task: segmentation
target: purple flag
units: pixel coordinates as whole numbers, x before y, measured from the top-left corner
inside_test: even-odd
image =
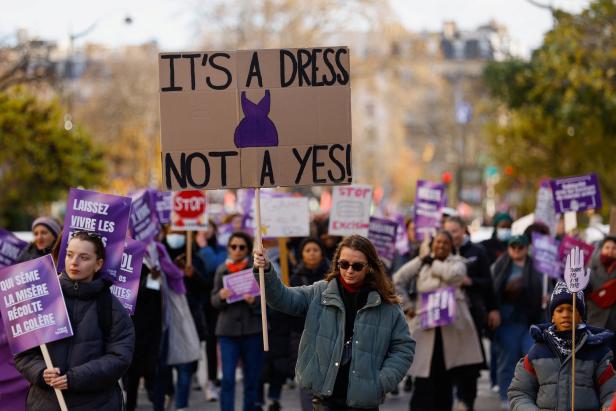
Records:
[[[375,247],[379,256],[386,267],[390,268],[394,258],[396,249],[396,235],[398,226],[397,222],[385,219],[374,217],[370,217],[368,237]]]
[[[540,272],[545,274],[554,279],[561,279],[561,261],[559,257],[559,248],[560,242],[552,237],[535,232],[532,232],[532,258],[534,267]]]
[[[170,224],[171,205],[172,197],[173,192],[162,192],[152,189],[150,191],[160,224]]]
[[[252,268],[231,274],[223,276],[223,286],[231,291],[233,294],[226,299],[227,303],[234,303],[243,300],[243,294],[249,294],[256,297],[259,296],[260,292],[259,286],[254,277]]]
[[[417,240],[421,241],[428,237],[432,236],[441,225],[441,221],[442,217],[441,208],[446,205],[445,200],[445,188],[443,184],[430,182],[423,180],[418,180],[417,185],[414,206],[414,219],[415,231]]]
[[[106,248],[105,261],[101,270],[104,276],[111,279],[115,279],[122,260],[131,207],[131,198],[78,189],[71,189],[68,196],[64,227],[58,261],[58,269],[63,272],[68,241],[73,232],[82,231],[95,233],[101,236]]]
[[[135,305],[139,289],[142,264],[146,250],[146,246],[143,242],[129,239],[127,239],[118,275],[111,287],[111,291],[123,305],[131,316],[134,314]]]
[[[551,185],[554,202],[554,207],[556,212],[561,213],[572,211],[576,212],[591,209],[600,209],[602,206],[601,195],[596,173],[587,175],[563,178],[551,180]]]
[[[19,239],[15,235],[8,231],[0,227],[0,267],[10,266],[16,263],[19,255],[28,245],[28,243]]]
[[[156,238],[160,232],[160,225],[157,212],[150,192],[147,190],[143,190],[132,196],[132,204],[130,216],[130,228],[134,239],[148,243]]]
[[[455,296],[455,289],[452,287],[445,287],[433,291],[421,293],[420,308],[420,316],[421,328],[428,329],[452,324],[455,318],[455,311],[456,307]]]
[[[47,255],[36,259],[0,269],[0,312],[10,347],[14,355],[39,345],[69,337],[73,335],[71,324],[67,312],[56,269],[51,256]]]

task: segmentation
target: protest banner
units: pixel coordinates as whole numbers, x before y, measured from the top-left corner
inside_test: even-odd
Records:
[[[162,192],[155,190],[150,190],[155,206],[160,224],[169,224],[171,220],[170,218],[171,210],[172,192]]]
[[[417,183],[414,204],[414,225],[416,240],[421,241],[432,236],[441,225],[442,215],[441,209],[446,205],[445,200],[445,188],[443,184],[430,182],[425,180],[418,180]]]
[[[595,173],[587,175],[570,177],[555,179],[551,180],[551,185],[555,211],[558,213],[564,213],[570,211],[577,212],[589,209],[599,209],[602,205],[601,194],[597,177]]]
[[[183,191],[173,192],[172,201],[171,219],[172,229],[178,231],[194,231],[206,230],[208,223],[206,200],[206,193],[200,190],[187,190]]]
[[[259,285],[254,278],[254,275],[251,268],[231,274],[225,275],[223,278],[223,287],[228,289],[231,291],[231,295],[226,300],[227,303],[233,303],[244,300],[244,295],[248,294],[256,297],[260,295]]]
[[[74,232],[83,231],[100,236],[105,247],[105,260],[101,271],[103,275],[111,279],[116,278],[117,271],[120,266],[124,249],[124,244],[128,227],[131,207],[131,198],[120,196],[73,188],[69,192],[67,203],[66,212],[58,262],[58,269],[63,272],[67,245]]]
[[[369,228],[370,210],[372,199],[372,187],[367,185],[354,185],[349,187],[341,186],[337,186],[332,188],[333,200],[329,221],[328,234],[336,236],[347,236],[355,234],[361,235],[367,237]]]
[[[309,229],[310,217],[307,197],[292,197],[288,196],[280,197],[270,197],[261,197],[262,208],[261,223],[263,236],[268,238],[281,237],[304,237],[309,236]]]
[[[397,229],[396,250],[400,255],[404,254],[408,252],[410,248],[407,229],[405,218],[402,213],[395,213],[395,220],[398,226]]]
[[[132,204],[130,218],[130,229],[132,233],[132,237],[136,240],[148,243],[156,239],[161,229],[156,208],[151,193],[147,190],[142,190],[132,196]]]
[[[547,180],[543,180],[537,193],[536,205],[534,213],[534,218],[535,222],[540,222],[546,225],[549,229],[551,234],[555,236],[558,222],[558,216],[554,208],[554,204],[552,192],[550,186],[550,182]]]
[[[535,232],[531,233],[532,239],[532,258],[534,267],[540,272],[549,276],[557,280],[561,279],[561,260],[559,256],[559,241],[547,235],[545,235]]]
[[[370,217],[369,224],[368,239],[372,242],[376,249],[379,256],[386,268],[390,268],[395,257],[398,223],[395,221],[374,217]]]
[[[141,270],[146,250],[146,244],[140,241],[127,239],[118,275],[110,289],[111,293],[119,300],[130,315],[133,315],[138,294],[141,275]]]
[[[569,235],[565,235],[561,241],[559,247],[559,259],[562,263],[568,254],[576,247],[582,250],[584,254],[584,264],[587,265],[589,264],[594,248],[592,245],[588,244],[583,241]]]
[[[19,239],[12,233],[0,227],[0,267],[10,266],[16,263],[21,252],[28,247],[28,243]]]
[[[73,333],[55,266],[50,254],[42,257],[0,269],[0,312],[11,352],[15,355],[37,346],[41,349],[47,368],[54,368],[45,343],[71,337]],[[61,390],[54,389],[62,411],[67,409]]]
[[[455,298],[455,289],[452,287],[444,287],[433,291],[420,293],[420,308],[419,312],[421,328],[428,329],[452,324],[455,318],[456,305]]]
[[[169,190],[316,185],[348,184],[352,182],[351,152],[350,60],[348,48],[344,47],[160,53],[159,60],[162,167],[164,187]]]

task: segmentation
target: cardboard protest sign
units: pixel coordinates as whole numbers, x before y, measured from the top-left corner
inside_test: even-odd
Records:
[[[171,210],[172,192],[163,192],[152,190],[151,192],[157,213],[160,224],[167,224],[171,221],[170,218]]]
[[[455,318],[456,305],[455,298],[455,289],[452,287],[447,287],[420,294],[420,312],[419,310],[421,328],[428,329],[452,324]]]
[[[328,234],[336,236],[347,236],[357,234],[367,237],[369,228],[370,210],[372,199],[372,187],[365,185],[355,185],[348,187],[333,187],[333,201],[329,221]]]
[[[146,244],[140,241],[127,239],[118,275],[110,289],[111,293],[119,300],[130,315],[133,316],[140,284],[141,270],[146,250]]]
[[[12,233],[0,227],[0,267],[10,266],[16,263],[18,258],[20,254],[24,249],[28,247],[28,243],[19,239]]]
[[[156,210],[155,205],[149,191],[145,190],[142,190],[132,197],[132,205],[130,217],[130,227],[134,240],[142,241],[147,243],[154,240],[160,232],[161,227],[158,218],[158,214]]]
[[[537,193],[536,206],[534,213],[534,218],[535,222],[540,222],[546,225],[550,229],[550,234],[555,236],[558,222],[558,216],[554,208],[554,203],[549,181],[543,180]]]
[[[576,246],[570,252],[567,256],[564,272],[564,277],[568,290],[573,293],[580,292],[584,290],[588,284],[590,277],[590,268],[585,268],[586,262],[585,264],[584,251]]]
[[[373,217],[370,217],[369,225],[368,238],[375,247],[381,260],[387,268],[390,268],[395,256],[398,224],[396,221]]]
[[[50,254],[39,258],[0,269],[0,312],[11,350],[14,355],[40,345],[72,336],[73,332],[66,308],[56,269]]]
[[[256,297],[260,295],[260,291],[259,286],[255,279],[251,268],[249,269],[226,275],[223,278],[223,287],[229,289],[232,294],[226,300],[227,303],[233,303],[244,300],[244,295],[249,294]]]
[[[186,190],[173,193],[172,201],[171,222],[173,230],[184,231],[189,231],[193,230],[197,231],[206,229],[208,224],[208,217],[206,211],[206,194],[200,190]]]
[[[587,175],[562,178],[551,180],[551,186],[553,195],[553,199],[556,212],[561,213],[569,211],[577,212],[589,209],[599,209],[602,205],[601,194],[596,173]]]
[[[58,261],[58,269],[63,271],[68,242],[74,232],[83,231],[100,235],[106,248],[104,264],[101,271],[106,277],[115,278],[121,263],[125,240],[128,227],[131,207],[131,198],[79,189],[70,189],[67,204],[63,232]]]
[[[444,203],[445,193],[445,188],[443,184],[435,183],[423,180],[418,180],[417,182],[414,205],[414,222],[416,239],[422,241],[426,238],[432,236],[441,225],[442,214],[441,210],[446,204]]]
[[[547,235],[543,235],[534,231],[532,234],[532,258],[534,267],[540,272],[545,274],[552,278],[557,279],[561,279],[561,261],[559,257],[559,241]]]
[[[264,237],[268,238],[275,237],[304,237],[309,236],[309,223],[310,217],[307,197],[294,197],[286,196],[284,197],[261,197],[261,223]]]
[[[348,47],[326,47],[306,49],[282,49],[160,53],[159,70],[163,184],[168,190],[317,185],[348,184],[352,181],[351,158],[350,62]]]
[[[576,247],[582,250],[584,254],[584,264],[587,265],[590,261],[594,248],[592,245],[588,244],[583,241],[571,236],[567,235],[560,241],[559,252],[559,258],[562,263],[568,254]]]

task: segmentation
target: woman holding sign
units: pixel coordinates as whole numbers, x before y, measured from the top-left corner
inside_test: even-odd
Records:
[[[294,316],[306,317],[296,365],[296,377],[301,388],[312,391],[314,410],[377,410],[386,393],[392,391],[404,377],[413,359],[415,344],[410,336],[398,298],[372,243],[364,237],[354,235],[344,239],[335,252],[332,267],[326,278],[311,285],[285,288],[261,248],[254,251],[254,269],[265,268],[265,290],[268,304],[273,308]]]
[[[466,301],[466,297],[462,288],[467,277],[465,264],[462,257],[452,254],[454,240],[448,231],[439,231],[434,238],[429,251],[421,250],[420,255],[403,266],[394,275],[393,280],[410,320],[411,335],[417,342],[418,352],[409,373],[415,377],[415,387],[411,400],[411,410],[416,411],[428,410],[443,411],[450,411],[453,403],[452,392],[453,378],[456,372],[464,371],[463,366],[481,364],[483,360],[479,339]],[[415,279],[420,301],[416,304],[409,300],[409,287]],[[415,313],[415,307],[419,307],[419,312]]]
[[[123,397],[118,381],[129,367],[133,353],[134,333],[132,322],[123,306],[110,292],[111,283],[99,275],[105,256],[105,248],[99,235],[87,232],[76,232],[68,242],[65,263],[66,271],[60,275],[60,281],[74,336],[46,344],[55,368],[47,368],[39,347],[20,353],[15,359],[16,367],[31,384],[27,402],[28,410],[58,410],[59,406],[53,388],[62,390],[68,407],[71,411],[84,410],[121,410],[123,406]]]
[[[250,293],[236,296],[231,288],[225,287],[224,278],[233,274],[244,273],[252,267],[248,256],[252,249],[252,240],[249,235],[242,232],[234,232],[229,238],[227,247],[228,258],[224,264],[220,265],[216,273],[211,298],[212,306],[220,311],[216,327],[216,332],[220,345],[223,374],[221,388],[220,405],[222,411],[230,411],[234,410],[235,384],[235,370],[241,357],[243,369],[244,389],[243,411],[254,411],[258,400],[258,391],[263,359],[261,336],[261,323],[259,298]]]

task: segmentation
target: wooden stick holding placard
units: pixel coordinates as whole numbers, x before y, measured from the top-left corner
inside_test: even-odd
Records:
[[[192,257],[193,237],[193,232],[191,231],[187,231],[186,246],[186,265],[185,267],[187,268],[192,266]]]
[[[279,237],[278,242],[280,261],[281,276],[283,283],[288,287],[290,283],[288,254],[287,239],[286,237]]]
[[[53,369],[54,367],[50,355],[46,346],[46,344],[41,344],[40,346],[47,369]],[[55,393],[62,411],[69,411],[67,406],[61,390],[54,388]]]
[[[575,369],[576,347],[576,324],[575,320],[576,314],[576,293],[573,293],[573,299],[572,328],[572,366],[571,393],[571,410],[574,411],[575,409]]]
[[[267,309],[265,292],[264,275],[264,268],[260,267],[259,270],[259,278],[261,313],[262,325],[263,345],[265,353],[269,351],[268,326],[266,309]],[[255,227],[255,242],[257,247],[262,249],[262,235],[261,218],[260,195],[260,188],[255,188],[255,212],[256,216]]]

